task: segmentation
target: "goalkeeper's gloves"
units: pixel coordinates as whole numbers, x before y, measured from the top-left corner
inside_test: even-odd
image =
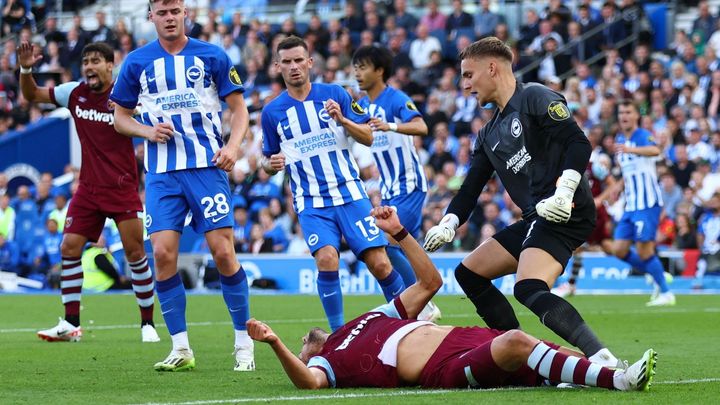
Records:
[[[557,182],[557,187],[554,195],[544,199],[536,204],[536,210],[539,216],[549,221],[557,223],[565,223],[570,220],[574,194],[582,177],[581,174],[574,170],[568,169],[563,171],[561,176]]]
[[[432,227],[426,234],[423,248],[429,252],[433,252],[439,249],[443,245],[453,240],[455,233],[455,231],[459,225],[459,218],[454,214],[447,214],[442,219],[438,225]]]

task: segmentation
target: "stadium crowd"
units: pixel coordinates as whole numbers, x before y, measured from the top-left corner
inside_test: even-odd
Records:
[[[297,23],[291,19],[275,25],[238,13],[207,10],[207,18],[201,24],[198,10],[190,9],[186,23],[190,35],[222,47],[240,72],[251,117],[251,128],[244,142],[241,157],[231,174],[236,251],[244,253],[284,252],[304,255],[309,251],[299,230],[288,184],[280,175],[271,178],[260,169],[261,139],[260,110],[284,89],[271,59],[278,42],[292,33],[305,39],[314,58],[313,81],[342,84],[358,99],[351,58],[356,47],[379,42],[394,54],[394,73],[388,83],[405,91],[422,111],[430,134],[414,141],[431,186],[423,212],[423,232],[438,222],[469,168],[475,136],[492,115],[493,109],[478,108],[476,98],[459,90],[457,52],[478,38],[493,35],[505,41],[515,52],[514,70],[522,72],[521,81],[538,81],[563,94],[572,113],[594,147],[593,160],[603,153],[611,157],[617,128],[617,104],[631,98],[640,107],[642,127],[651,131],[664,152],[657,165],[665,206],[657,241],[661,246],[683,249],[700,249],[703,253],[720,257],[720,116],[720,16],[704,2],[699,2],[699,14],[690,32],[678,31],[668,49],[652,49],[652,29],[638,1],[624,0],[604,2],[550,0],[544,9],[527,9],[517,37],[489,0],[481,0],[474,15],[465,11],[463,1],[441,2],[429,0],[420,5],[405,0],[345,2],[342,18],[325,20],[323,11],[337,2],[319,1],[309,23]],[[29,104],[19,92],[16,47],[20,41],[33,41],[44,56],[34,68],[38,81],[47,86],[80,78],[80,52],[86,43],[105,40],[113,46],[117,71],[128,53],[145,44],[146,39],[134,37],[122,19],[109,27],[104,12],[97,12],[97,30],[85,30],[86,22],[78,14],[69,30],[61,30],[51,13],[42,24],[3,21],[3,49],[0,55],[0,140],[8,130],[19,130],[40,119],[55,106]],[[78,181],[57,188],[48,172],[35,187],[22,186],[9,195],[7,177],[0,172],[0,268],[22,274],[58,272],[60,260],[59,246],[68,201]],[[520,210],[513,204],[499,181],[493,180],[482,193],[470,221],[458,229],[454,242],[445,251],[467,251],[520,217]],[[371,199],[379,203],[379,174],[368,148],[356,144],[354,151]],[[617,189],[603,202],[616,219],[622,214],[622,190]],[[4,1],[3,14],[11,11],[20,0]],[[136,148],[139,169],[142,173],[143,145]],[[600,62],[590,66],[582,61],[601,54]],[[618,49],[616,43],[630,36],[636,40]],[[106,244],[118,236],[109,226]],[[450,6],[447,15],[440,11],[438,2]],[[208,248],[199,242],[193,251],[204,252]],[[566,52],[553,52],[567,43]],[[229,122],[224,122],[224,132],[229,135]],[[77,174],[77,169],[69,166],[66,172]]]

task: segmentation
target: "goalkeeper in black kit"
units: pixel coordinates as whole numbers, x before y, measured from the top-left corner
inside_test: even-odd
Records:
[[[476,308],[477,312],[490,328],[507,330],[519,328],[519,323],[507,298],[492,284],[490,280],[516,272],[515,298],[539,317],[542,323],[568,342],[577,347],[593,362],[605,366],[616,367],[621,363],[602,343],[571,304],[550,292],[550,288],[562,273],[573,251],[585,241],[595,227],[596,212],[588,181],[582,175],[589,161],[591,146],[571,115],[563,96],[542,85],[517,82],[512,71],[512,54],[510,48],[497,38],[489,37],[472,43],[460,53],[463,89],[476,95],[480,106],[493,102],[497,108],[492,118],[481,130],[476,141],[471,167],[458,193],[453,199],[440,223],[429,230],[423,247],[430,252],[453,240],[456,227],[467,221],[483,188],[495,171],[513,200],[523,211],[523,219],[501,230],[465,257],[455,270],[456,279]]]

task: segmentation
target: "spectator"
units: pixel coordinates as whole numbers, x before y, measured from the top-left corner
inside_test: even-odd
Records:
[[[439,11],[438,6],[438,0],[430,0],[427,4],[427,13],[421,17],[420,24],[426,25],[431,32],[436,31],[444,31],[446,28],[447,18],[444,14]]]
[[[429,30],[427,26],[421,23],[417,28],[417,38],[412,41],[410,47],[409,56],[413,63],[413,66],[417,69],[422,69],[427,67],[431,62],[430,57],[433,51],[441,52],[442,48],[438,39],[429,35]]]
[[[270,238],[272,242],[272,252],[282,252],[286,250],[289,242],[284,230],[275,222],[275,219],[268,208],[263,208],[258,215],[258,222],[261,226],[264,233],[264,238]]]
[[[454,126],[453,134],[457,137],[471,135],[471,123],[476,115],[478,105],[477,98],[473,95],[469,93],[457,93],[455,100],[455,112],[453,115],[451,120]],[[452,151],[454,155],[458,151],[453,146]]]
[[[702,39],[706,40],[710,38],[711,34],[715,31],[717,19],[711,14],[708,2],[704,0],[699,2],[698,7],[698,16],[693,23],[692,30],[693,33],[699,33]]]
[[[202,25],[197,22],[197,8],[188,8],[188,15],[185,21],[185,28],[186,32],[189,37],[197,39],[202,32]]]
[[[674,220],[676,216],[676,207],[682,200],[682,188],[676,183],[675,178],[671,171],[663,173],[660,177],[661,194],[665,211],[668,217]]]
[[[695,126],[690,129],[687,139],[688,143],[686,147],[688,159],[696,163],[702,160],[709,161],[712,153],[712,148],[706,142],[702,141],[702,135],[700,127]]]
[[[45,21],[45,30],[44,37],[46,43],[54,42],[60,45],[64,45],[66,41],[66,35],[58,30],[57,25],[57,19],[54,17],[48,17]]]
[[[262,226],[259,224],[254,224],[251,226],[250,239],[246,253],[248,253],[256,255],[262,253],[273,253],[273,240],[269,237],[264,234]]]
[[[479,9],[477,13],[474,17],[474,22],[475,32],[478,38],[486,37],[493,34],[497,25],[504,21],[504,18],[500,15],[490,11],[490,0],[480,0],[479,5]]]
[[[301,228],[298,222],[295,222],[293,227],[294,231],[292,235],[289,243],[288,248],[286,253],[294,255],[301,255],[306,256],[310,254],[310,251],[308,247],[307,243],[304,238]]]
[[[14,208],[10,206],[10,198],[8,194],[0,193],[0,234],[9,240],[13,240],[15,233],[15,223],[16,217]],[[0,177],[7,177],[2,173],[0,173]]]
[[[601,49],[614,49],[615,45],[626,37],[625,27],[623,21],[617,13],[615,2],[608,1],[603,4],[601,11],[603,22],[606,26],[602,32],[602,38]]]
[[[535,37],[527,49],[526,52],[533,54],[540,54],[544,52],[544,44],[546,41],[546,39],[551,37],[555,39],[557,46],[562,46],[564,42],[562,37],[556,32],[553,29],[551,22],[547,20],[540,21],[539,30],[539,35]]]
[[[448,16],[447,16],[445,28],[449,39],[454,39],[457,35],[457,30],[460,29],[474,28],[473,16],[463,10],[463,0],[452,0],[452,6],[453,12]]]
[[[696,232],[688,214],[678,214],[675,219],[675,225],[676,233],[674,241],[674,247],[678,249],[697,249],[698,245]]]
[[[21,272],[20,261],[20,253],[17,244],[13,241],[9,240],[0,232],[0,271],[12,272],[18,274]]]
[[[395,22],[398,27],[403,28],[407,32],[413,31],[418,25],[418,19],[414,16],[407,12],[406,0],[394,0],[394,10]]]
[[[675,177],[677,184],[684,189],[689,186],[691,174],[697,169],[695,163],[689,160],[687,150],[685,145],[676,145],[674,149],[675,160],[675,164],[671,167],[671,171]]]
[[[696,282],[696,286],[701,287],[703,278],[706,272],[715,272],[720,271],[720,193],[715,193],[706,203],[707,211],[700,217],[697,232],[697,245],[701,251],[701,256],[697,265]]]
[[[2,15],[2,30],[3,36],[7,36],[13,33],[18,33],[21,29],[29,24],[27,16],[29,14],[24,0],[6,0],[3,6]]]
[[[526,11],[525,18],[525,24],[520,27],[520,35],[518,45],[521,49],[527,49],[535,39],[536,37],[540,35],[540,19],[535,9],[531,8]]]
[[[96,17],[98,25],[97,29],[91,33],[92,42],[105,42],[109,44],[114,48],[117,48],[117,38],[115,33],[110,27],[106,25],[106,14],[102,11],[96,12]]]
[[[234,244],[236,252],[244,252],[248,251],[248,244],[250,240],[251,229],[253,222],[248,217],[247,210],[243,207],[238,205],[234,207],[233,211],[234,223],[233,228]]]
[[[365,23],[363,17],[359,16],[356,9],[355,3],[351,1],[346,3],[343,17],[340,18],[340,22],[342,27],[354,33],[358,33],[365,29]]]
[[[228,56],[232,64],[236,66],[240,65],[242,62],[242,57],[240,48],[236,44],[233,38],[231,33],[227,33],[223,35],[222,42],[222,48]]]

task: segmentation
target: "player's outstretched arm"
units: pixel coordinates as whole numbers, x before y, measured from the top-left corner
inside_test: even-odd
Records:
[[[16,48],[18,62],[21,67],[20,82],[21,91],[24,97],[30,102],[47,103],[53,103],[50,95],[50,91],[48,87],[39,87],[32,76],[32,72],[22,73],[23,70],[30,70],[35,63],[42,59],[42,54],[35,55],[35,46],[27,42],[23,42]]]
[[[393,208],[385,206],[373,208],[371,215],[375,218],[376,224],[379,228],[393,236],[406,255],[416,276],[416,282],[401,293],[399,297],[406,310],[408,318],[415,318],[443,285],[442,278],[431,260],[425,251],[400,223],[398,215]]]
[[[286,373],[296,387],[302,389],[312,389],[327,388],[329,384],[327,377],[323,371],[315,368],[309,368],[283,344],[279,337],[275,334],[269,326],[251,317],[246,323],[248,334],[254,340],[269,344],[275,353],[282,365]]]
[[[424,120],[420,117],[413,117],[409,122],[395,123],[391,123],[395,125],[394,129],[391,124],[384,121],[375,117],[368,122],[373,131],[393,131],[402,134],[413,136],[424,136],[428,135],[428,128]]]
[[[172,124],[168,123],[159,123],[152,127],[147,125],[142,124],[133,118],[134,110],[123,107],[116,103],[114,111],[114,125],[116,130],[122,134],[131,137],[140,137],[152,142],[165,143],[173,136],[174,132]]]

